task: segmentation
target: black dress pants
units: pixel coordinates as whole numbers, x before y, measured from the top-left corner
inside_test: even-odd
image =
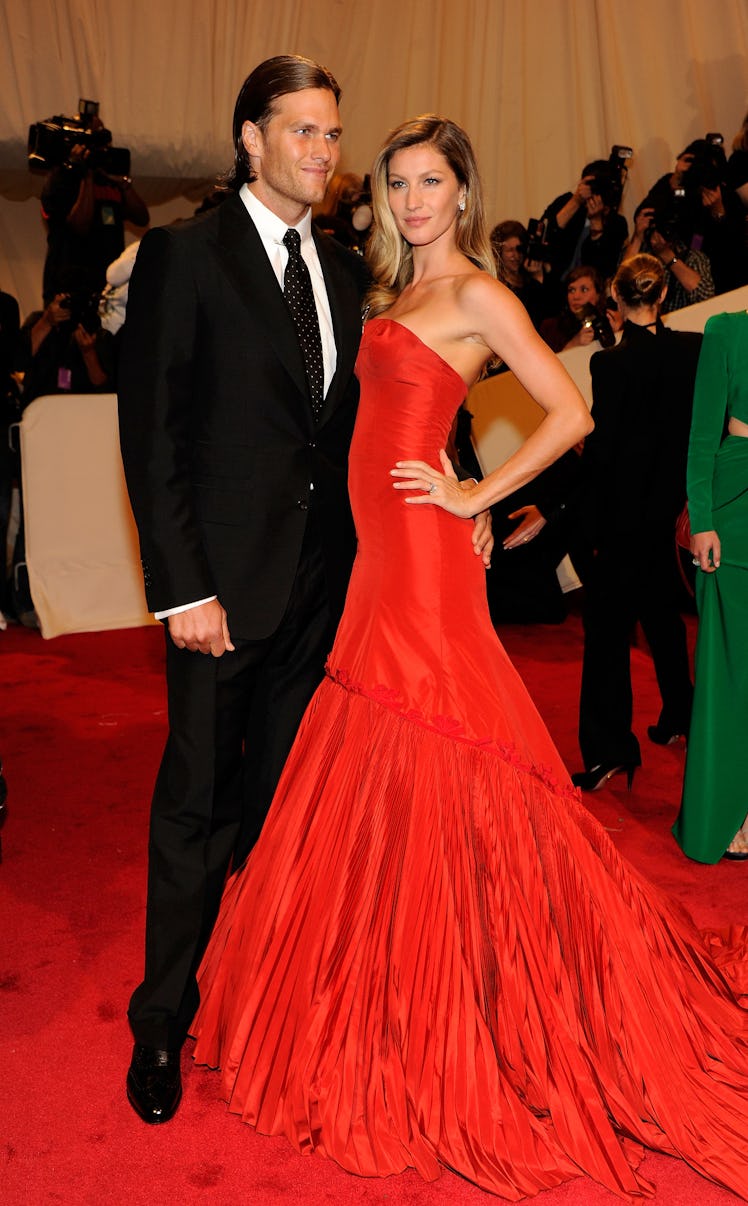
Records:
[[[674,732],[687,732],[693,694],[685,626],[679,610],[673,538],[670,534],[641,554],[633,539],[598,551],[585,578],[584,647],[579,722],[579,742],[586,769],[600,765],[641,764],[639,743],[632,729],[633,703],[630,664],[630,642],[635,622],[639,621],[650,648],[662,701],[659,721]]]
[[[237,649],[218,658],[177,649],[166,632],[169,733],[154,792],[150,823],[145,978],[132,996],[128,1017],[137,1043],[174,1051],[182,1045],[199,1002],[196,974],[216,918],[227,871],[243,862],[258,836],[304,711],[321,678],[334,633],[320,548],[310,525],[285,617],[273,635],[261,641],[234,641]]]

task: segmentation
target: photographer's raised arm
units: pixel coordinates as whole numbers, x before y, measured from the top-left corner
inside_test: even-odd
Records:
[[[578,182],[574,191],[564,205],[558,210],[554,216],[555,223],[560,229],[564,229],[581,208],[584,207],[591,195],[590,183],[586,177]]]
[[[30,350],[32,357],[36,354],[44,341],[53,329],[70,319],[69,300],[66,294],[57,294],[46,307],[29,332]]]

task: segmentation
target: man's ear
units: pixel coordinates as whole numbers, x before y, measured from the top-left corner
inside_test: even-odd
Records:
[[[250,121],[244,121],[242,128],[242,141],[245,149],[250,156],[256,156],[261,155],[262,149],[262,134],[260,128],[254,123]]]

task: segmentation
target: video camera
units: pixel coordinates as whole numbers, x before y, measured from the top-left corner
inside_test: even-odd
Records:
[[[56,167],[70,163],[70,156],[74,146],[81,145],[90,150],[85,165],[113,176],[129,176],[131,159],[129,149],[111,146],[112,133],[97,124],[99,102],[80,98],[78,115],[72,116],[57,115],[29,126],[28,145],[28,165],[31,170],[47,172]]]

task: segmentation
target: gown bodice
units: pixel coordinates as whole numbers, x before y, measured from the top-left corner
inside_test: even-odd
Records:
[[[332,677],[428,727],[496,751],[555,783],[568,786],[568,775],[547,732],[493,630],[486,597],[484,566],[472,547],[472,519],[457,518],[434,504],[415,506],[404,501],[406,492],[395,490],[390,471],[399,460],[422,460],[440,470],[439,450],[446,448],[454,417],[468,389],[459,374],[409,328],[392,319],[377,317],[365,325],[357,366],[361,395],[349,462],[349,490],[358,539],[358,550],[342,619],[327,667]]]

